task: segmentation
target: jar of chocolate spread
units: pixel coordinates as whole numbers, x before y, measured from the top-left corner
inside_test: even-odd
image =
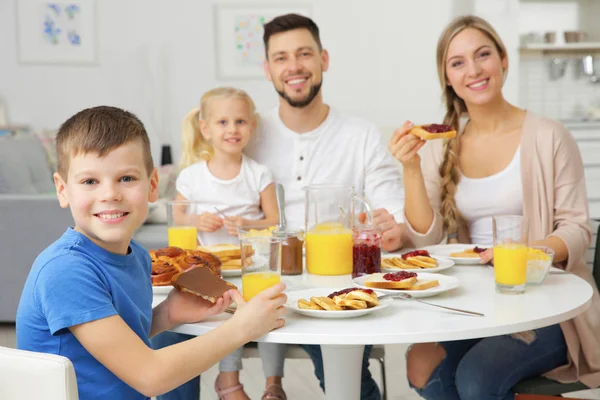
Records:
[[[304,232],[303,230],[287,230],[285,233],[285,237],[282,241],[282,250],[281,273],[283,275],[298,275],[303,273],[303,254]]]

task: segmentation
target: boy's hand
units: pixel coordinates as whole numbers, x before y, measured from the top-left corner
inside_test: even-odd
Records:
[[[240,295],[237,290],[230,290],[224,293],[223,297],[218,299],[214,304],[198,296],[188,293],[184,293],[174,288],[169,294],[166,301],[167,307],[167,316],[169,323],[173,326],[188,323],[194,323],[224,312],[226,308],[230,306],[234,292]]]
[[[224,223],[227,228],[229,235],[238,237],[238,230],[237,225],[241,228],[243,228],[246,222],[247,221],[243,218],[235,216],[229,216],[228,219],[224,219]]]
[[[200,231],[205,232],[214,232],[222,228],[224,225],[223,219],[217,215],[205,212],[198,216],[197,227]]]
[[[282,327],[286,321],[283,318],[286,312],[284,305],[287,300],[287,295],[282,294],[286,287],[283,283],[279,283],[257,294],[253,299],[246,303],[240,293],[236,291],[232,292],[233,298],[237,305],[237,309],[230,321],[239,326],[239,331],[245,333],[248,342],[262,336],[272,330]]]

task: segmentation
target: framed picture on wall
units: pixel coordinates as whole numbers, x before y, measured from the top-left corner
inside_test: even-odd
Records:
[[[284,4],[278,5],[272,4],[256,5],[224,3],[214,5],[214,24],[216,72],[217,78],[222,80],[241,79],[259,79],[264,78],[263,67],[263,62],[265,58],[265,52],[262,40],[264,24],[279,15],[294,13],[310,16],[311,12],[310,4]]]
[[[91,64],[96,62],[96,47],[95,0],[17,0],[17,45],[19,61],[23,63],[50,64]]]

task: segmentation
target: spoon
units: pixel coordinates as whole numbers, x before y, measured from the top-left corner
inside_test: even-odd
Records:
[[[285,216],[285,199],[284,188],[282,184],[278,183],[276,185],[276,197],[279,214],[279,224],[277,228],[274,232],[277,236],[287,236],[285,235],[287,223]]]

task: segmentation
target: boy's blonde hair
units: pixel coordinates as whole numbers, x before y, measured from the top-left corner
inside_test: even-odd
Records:
[[[105,106],[99,106],[82,110],[71,117],[61,125],[56,137],[57,165],[58,172],[64,181],[67,181],[70,159],[80,154],[87,154],[92,153],[102,157],[117,148],[129,142],[140,141],[142,145],[145,165],[149,177],[154,168],[150,145],[150,140],[143,124],[133,113],[115,107]]]
[[[450,126],[455,130],[459,130],[459,118],[468,111],[464,100],[459,97],[451,86],[447,84],[446,61],[449,45],[454,37],[467,28],[477,29],[489,38],[494,44],[502,60],[507,57],[506,47],[493,27],[485,20],[476,16],[468,15],[459,17],[452,21],[441,34],[437,46],[437,67],[439,80],[443,92],[442,97],[446,107],[446,112],[443,123]],[[461,217],[456,205],[455,196],[460,177],[458,161],[460,137],[445,140],[442,163],[439,168],[439,172],[441,179],[441,212],[443,219],[443,225],[449,237],[449,242],[455,242]],[[506,77],[506,69],[503,73]]]
[[[233,98],[241,99],[247,103],[251,116],[252,121],[256,118],[255,105],[253,101],[245,91],[231,87],[218,87],[207,92],[201,97],[200,107],[192,109],[186,116],[182,125],[182,157],[180,163],[180,169],[183,169],[190,165],[203,160],[206,161],[210,160],[214,151],[210,142],[205,139],[202,135],[200,127],[200,120],[208,120],[210,113],[210,105],[213,100],[220,97]]]

